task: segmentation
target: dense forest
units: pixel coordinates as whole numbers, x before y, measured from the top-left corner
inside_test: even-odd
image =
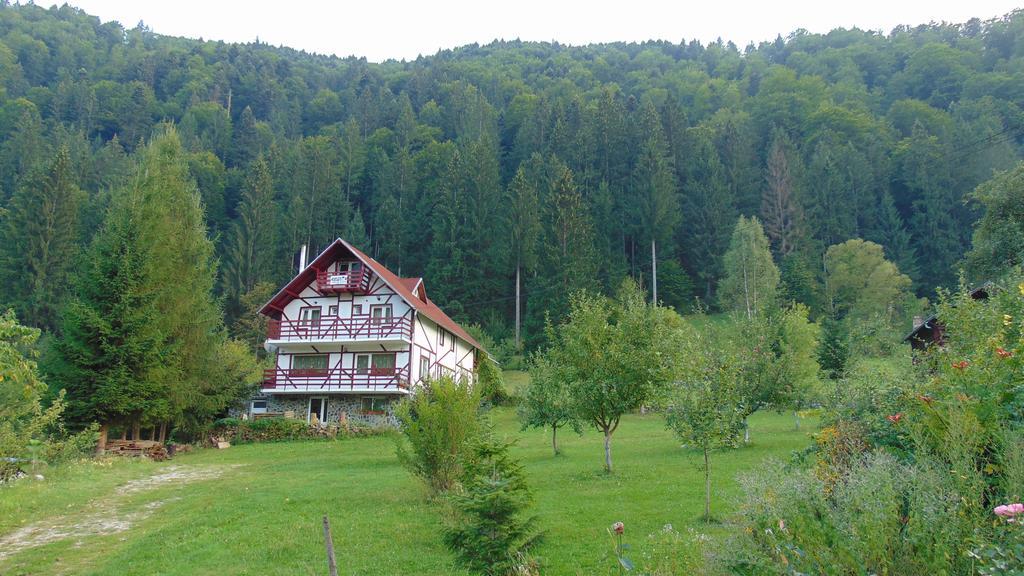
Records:
[[[203,202],[206,228],[214,243],[216,284],[228,325],[245,331],[251,311],[293,272],[293,255],[302,243],[314,250],[341,235],[404,276],[427,276],[429,296],[458,319],[480,324],[495,340],[511,339],[518,281],[528,347],[539,343],[546,314],[563,315],[569,293],[583,287],[610,293],[629,275],[650,292],[656,264],[658,300],[682,309],[698,298],[715,307],[725,252],[739,216],[756,216],[763,224],[788,297],[808,304],[813,314],[823,311],[826,249],[855,237],[874,241],[911,280],[919,297],[955,283],[980,207],[964,200],[979,184],[1020,161],[1024,147],[1024,10],[988,21],[901,27],[887,33],[839,29],[823,35],[801,31],[743,50],[730,43],[664,42],[571,46],[517,41],[465,46],[407,62],[369,63],[364,59],[321,56],[260,43],[238,44],[161,36],[142,25],[128,29],[67,6],[0,4],[0,305],[13,307],[24,322],[53,332],[74,284],[82,252],[103,222],[113,192],[139,176],[136,154],[165,123],[174,123]]]

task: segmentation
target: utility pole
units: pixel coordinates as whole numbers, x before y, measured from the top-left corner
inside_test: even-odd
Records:
[[[652,238],[651,248],[652,250],[652,303],[656,306],[658,302],[657,291],[657,275],[656,252],[656,242],[654,238]]]

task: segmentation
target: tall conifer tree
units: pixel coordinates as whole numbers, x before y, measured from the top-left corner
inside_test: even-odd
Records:
[[[69,284],[69,274],[78,250],[79,230],[79,207],[85,195],[75,184],[67,148],[61,148],[48,167],[37,169],[23,179],[11,201],[9,210],[2,220],[0,255],[0,269],[5,303],[14,306],[19,316],[28,324],[50,330],[56,327],[58,309],[66,297]]]

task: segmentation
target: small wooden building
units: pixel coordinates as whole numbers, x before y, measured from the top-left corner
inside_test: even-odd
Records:
[[[913,353],[924,351],[934,345],[942,346],[945,341],[945,326],[935,313],[926,318],[915,316],[912,330],[903,340],[910,343]],[[991,289],[991,283],[986,283],[968,292],[972,300],[987,300]]]

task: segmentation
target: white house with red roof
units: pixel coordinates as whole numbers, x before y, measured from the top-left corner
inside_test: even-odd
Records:
[[[259,395],[247,406],[250,416],[290,413],[296,417],[334,424],[341,418],[378,424],[392,423],[395,403],[428,378],[447,376],[469,379],[473,375],[477,354],[482,352],[479,343],[429,299],[423,278],[400,278],[340,237],[308,264],[259,311],[270,318],[265,348],[276,358],[274,368],[266,370]]]

